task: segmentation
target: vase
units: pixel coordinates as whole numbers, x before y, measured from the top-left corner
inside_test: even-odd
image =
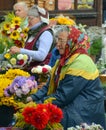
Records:
[[[1,106],[0,107],[0,127],[7,127],[12,123],[14,112],[14,108],[11,106],[7,106],[3,105]]]

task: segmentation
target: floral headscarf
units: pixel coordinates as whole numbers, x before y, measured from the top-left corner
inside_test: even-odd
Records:
[[[74,26],[72,27],[73,26],[69,27],[70,30],[68,38],[68,43],[66,44],[65,53],[62,55],[61,56],[59,60],[59,64],[57,72],[57,77],[55,82],[56,82],[57,85],[58,83],[59,75],[62,67],[65,63],[68,58],[77,53],[83,54],[87,54],[88,56],[88,52],[87,52],[90,46],[89,38],[88,38],[87,34],[85,34],[75,27]]]
[[[76,53],[84,54],[88,54],[88,50],[90,47],[89,36],[88,38],[87,34],[85,34],[75,27],[73,26],[69,27],[70,30],[68,38],[68,43],[66,45],[65,53],[61,56],[60,60],[60,64],[63,66],[66,60],[71,56]]]
[[[83,53],[85,51],[86,54],[90,46],[89,38],[88,38],[87,34],[85,34],[78,29],[74,27],[70,27],[70,33],[68,39],[69,39],[68,44],[70,45],[70,49],[71,53],[74,53],[76,51],[80,53],[82,53],[82,50],[81,52],[79,51],[83,49]]]

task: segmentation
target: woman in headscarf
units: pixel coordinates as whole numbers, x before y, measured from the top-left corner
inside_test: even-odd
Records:
[[[83,124],[83,123],[87,123],[89,125],[93,123],[99,124],[105,129],[106,129],[105,125],[105,121],[104,100],[104,95],[103,91],[99,77],[99,73],[96,67],[96,66],[88,54],[89,43],[89,39],[87,35],[82,33],[81,31],[74,27],[61,26],[59,31],[57,33],[57,42],[56,46],[59,52],[60,56],[52,70],[50,79],[45,86],[44,86],[36,93],[27,98],[27,102],[34,101],[38,103],[43,103],[43,102],[51,97],[56,98],[51,102],[61,108],[63,111],[64,116],[61,122],[65,130],[70,127]]]

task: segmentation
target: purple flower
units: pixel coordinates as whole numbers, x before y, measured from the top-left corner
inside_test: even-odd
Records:
[[[16,98],[14,99],[23,98],[24,97],[25,99],[25,95],[26,97],[29,93],[30,95],[31,90],[37,87],[37,82],[35,81],[35,77],[33,76],[27,77],[21,76],[17,76],[13,81],[11,85],[6,88],[4,92],[5,96],[12,96],[12,95]]]
[[[27,78],[33,81],[35,80],[35,77],[34,76],[30,76],[30,77]]]

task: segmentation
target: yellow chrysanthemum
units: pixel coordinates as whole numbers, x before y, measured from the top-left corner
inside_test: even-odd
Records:
[[[6,53],[4,56],[4,58],[9,59],[11,58],[11,54],[10,53]]]
[[[24,104],[20,102],[19,103],[15,101],[13,97],[5,97],[4,99],[4,89],[5,89],[11,84],[15,77],[20,76],[24,76],[28,77],[31,75],[29,73],[23,70],[17,69],[10,69],[4,74],[0,74],[0,105],[14,106],[16,110],[17,109],[25,107],[24,106]]]
[[[18,31],[16,30],[15,30],[10,34],[10,38],[14,40],[16,40],[20,38],[20,35]]]
[[[9,79],[4,77],[0,77],[0,97],[3,97],[4,93],[4,89],[12,83],[12,80]]]
[[[31,75],[29,73],[23,70],[17,69],[9,69],[6,73],[6,74],[1,76],[0,74],[0,78],[3,77],[5,77],[12,80],[17,76],[24,76],[29,77]]]
[[[59,17],[61,18],[57,18],[57,23],[63,25],[75,25],[74,19],[73,21],[72,19],[70,20],[69,18],[63,17]]]
[[[20,25],[22,21],[20,17],[15,17],[12,19],[12,23],[16,25]]]
[[[70,17],[59,16],[58,17],[50,19],[50,21],[55,21],[57,23],[55,24],[64,25],[71,25],[71,26],[76,24],[74,20],[69,18]]]

